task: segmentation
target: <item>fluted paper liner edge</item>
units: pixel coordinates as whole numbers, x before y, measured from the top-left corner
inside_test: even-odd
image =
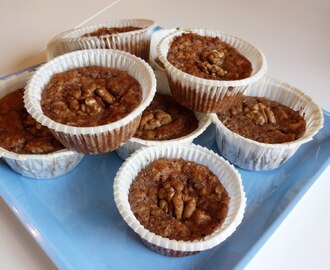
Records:
[[[206,129],[212,122],[211,117],[209,114],[194,112],[196,117],[198,121],[198,125],[197,129],[192,132],[191,133],[176,139],[166,140],[144,140],[133,136],[129,141],[122,145],[116,150],[118,155],[124,160],[130,155],[134,152],[142,147],[149,146],[169,144],[178,144],[176,143],[185,144],[192,143],[193,140],[203,133]],[[155,71],[157,82],[157,92],[161,94],[172,95],[167,82],[167,78],[162,76],[158,76],[163,72],[159,71]]]
[[[85,49],[116,49],[129,52],[143,58],[147,61],[149,57],[149,52],[151,32],[156,25],[154,21],[146,19],[124,19],[122,20],[116,20],[104,23],[72,29],[64,32],[54,37],[47,45],[47,58],[48,60],[68,52]],[[102,27],[124,27],[129,26],[141,27],[143,29],[111,35],[105,35],[100,38],[96,36],[88,37],[82,37],[82,35],[95,31]]]
[[[227,159],[234,164],[242,168],[252,170],[269,170],[277,168],[286,162],[298,149],[301,145],[310,141],[315,134],[323,127],[324,117],[321,109],[310,97],[300,90],[282,81],[273,79],[266,77],[251,86],[245,95],[265,97],[271,100],[276,101],[293,109],[303,116],[306,122],[306,130],[303,136],[297,140],[291,142],[278,144],[271,144],[261,143],[241,136],[232,132],[221,123],[216,114],[212,114],[212,120],[216,127],[216,140],[220,153]]]
[[[48,127],[59,140],[69,148],[74,149],[79,152],[90,153],[102,153],[111,151],[118,147],[120,143],[129,139],[132,137],[138,125],[139,119],[143,111],[151,102],[156,90],[156,81],[155,76],[150,66],[143,60],[129,53],[117,50],[101,49],[86,50],[73,52],[55,58],[42,66],[37,70],[28,84],[24,97],[25,106],[32,117],[42,124]],[[142,90],[142,101],[135,110],[123,118],[115,122],[101,126],[91,127],[75,127],[62,124],[56,122],[44,115],[40,103],[42,90],[54,74],[75,68],[88,66],[95,65],[115,68],[126,71],[140,83]],[[114,143],[114,139],[118,140]]]
[[[167,249],[177,251],[200,251],[209,249],[221,243],[233,233],[241,222],[244,214],[246,203],[246,199],[242,184],[241,176],[235,168],[222,158],[209,149],[197,145],[189,144],[187,145],[178,145],[154,146],[141,149],[137,151],[126,160],[120,168],[115,177],[114,182],[114,197],[116,205],[120,213],[129,226],[142,238],[152,244]],[[180,241],[172,240],[154,234],[143,227],[136,218],[131,210],[128,200],[129,189],[132,182],[141,170],[153,161],[162,157],[173,158],[181,158],[199,163],[208,166],[210,170],[218,176],[222,184],[227,191],[230,198],[228,214],[223,224],[213,234],[206,236],[203,240],[193,241]]]
[[[164,64],[173,96],[183,105],[197,111],[204,112],[216,112],[218,103],[228,96],[235,96],[244,93],[250,84],[257,81],[265,75],[267,71],[267,64],[266,59],[261,51],[251,44],[239,38],[218,31],[205,29],[186,29],[184,30],[178,30],[173,33],[169,34],[162,39],[158,45],[157,52],[160,61]],[[251,62],[253,70],[251,76],[247,78],[239,80],[224,81],[218,80],[210,80],[194,76],[184,72],[172,65],[167,59],[167,55],[172,41],[174,37],[182,35],[184,33],[194,33],[205,36],[219,37],[223,41],[235,48]]]
[[[83,159],[84,155],[78,153],[67,149],[60,150],[52,153],[44,154],[20,154],[12,152],[0,147],[0,155],[11,168],[16,172],[26,177],[40,179],[45,179],[57,177],[66,174],[75,168],[79,163]],[[33,74],[31,71],[26,71],[17,75],[13,75],[5,79],[0,81],[0,99],[10,93],[26,86],[26,83]]]

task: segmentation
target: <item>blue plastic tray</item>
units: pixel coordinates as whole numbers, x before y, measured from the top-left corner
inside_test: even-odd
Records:
[[[115,152],[105,155],[87,156],[74,171],[62,177],[51,180],[36,180],[23,177],[12,171],[4,162],[0,162],[0,194],[17,217],[57,266],[61,269],[141,269],[197,269],[242,269],[257,252],[293,208],[330,162],[330,114],[324,111],[325,121],[324,127],[312,141],[302,146],[296,154],[284,166],[269,172],[253,172],[240,169],[247,198],[247,204],[246,213],[242,223],[234,234],[218,247],[195,255],[182,258],[173,258],[160,255],[146,248],[131,229],[125,223],[117,210],[113,198],[113,179],[122,162]],[[195,142],[207,141],[205,137],[212,131],[212,127]],[[210,147],[217,152],[215,144]]]

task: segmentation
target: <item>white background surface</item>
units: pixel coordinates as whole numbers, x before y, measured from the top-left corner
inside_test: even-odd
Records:
[[[301,1],[297,0],[288,1],[280,0],[230,0],[226,1],[212,0],[196,1],[126,0],[112,1],[100,0],[94,1],[62,0],[52,1],[32,0],[28,1],[2,0],[0,7],[1,43],[0,48],[0,76],[32,65],[44,61],[44,49],[48,41],[55,35],[79,25],[92,24],[123,18],[152,18],[164,27],[189,27],[212,28],[238,36],[253,43],[263,51],[267,58],[269,67],[268,75],[285,81],[305,91],[323,108],[330,111],[330,0]],[[330,167],[322,175],[249,264],[246,269],[330,269],[330,263],[328,243],[330,242],[330,212],[327,208],[330,204],[330,180]],[[0,269],[57,269],[54,265],[34,241],[11,212],[4,202],[0,200]]]

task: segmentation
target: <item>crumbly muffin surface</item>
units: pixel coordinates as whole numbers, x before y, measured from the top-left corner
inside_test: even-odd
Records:
[[[2,98],[0,101],[0,146],[10,151],[20,154],[45,154],[57,151],[64,148],[64,146],[54,138],[47,127],[43,126],[34,120],[24,107],[23,100],[23,95],[24,89],[18,89]]]
[[[149,106],[144,110],[139,127],[134,136],[145,140],[166,140],[178,138],[188,135],[198,128],[198,120],[193,112],[177,103],[171,96],[157,93]]]
[[[94,37],[92,36],[100,37],[106,35],[110,35],[122,33],[134,31],[142,29],[141,27],[129,26],[125,26],[127,27],[102,27],[92,32],[84,34],[83,37]]]
[[[124,117],[134,110],[141,102],[142,98],[142,90],[139,82],[125,71],[112,68],[95,66],[86,67],[73,69],[60,73],[54,75],[44,89],[42,93],[41,104],[44,114],[56,122],[72,126],[85,127],[89,127],[102,125],[114,122]]]
[[[299,139],[304,133],[306,129],[306,124],[304,118],[297,112],[288,107],[277,102],[260,97],[255,97],[241,96],[232,101],[231,107],[230,107],[217,114],[219,118],[228,129],[242,136],[259,142],[272,144],[289,142]]]
[[[213,233],[224,221],[228,211],[229,197],[227,192],[221,184],[218,178],[206,166],[181,159],[162,158],[151,163],[144,169],[139,174],[131,185],[128,197],[131,208],[135,216],[144,227],[155,234],[171,239],[189,241],[200,239]]]
[[[249,77],[252,73],[252,66],[251,62],[234,48],[225,42],[221,41],[219,37],[202,36],[194,33],[183,33],[182,35],[174,37],[169,49],[167,56],[168,61],[177,68],[192,75],[206,79],[219,80],[237,80]]]

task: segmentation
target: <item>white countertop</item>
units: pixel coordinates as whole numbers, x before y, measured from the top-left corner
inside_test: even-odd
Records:
[[[330,111],[330,51],[330,2],[326,0],[294,0],[290,1],[278,0],[263,1],[259,0],[242,1],[238,0],[173,1],[147,0],[136,1],[132,0],[110,1],[102,0],[90,1],[86,0],[80,1],[59,0],[55,2],[37,0],[23,1],[2,1],[0,12],[1,33],[2,39],[0,47],[0,76],[44,61],[44,50],[47,43],[56,34],[80,25],[93,24],[121,18],[152,18],[164,27],[173,27],[212,28],[238,36],[254,44],[263,51],[267,58],[269,67],[268,75],[285,81],[306,92],[323,108]],[[330,264],[328,244],[330,240],[330,212],[326,207],[330,205],[329,186],[330,168],[328,167],[272,236],[247,266],[248,269],[330,269]],[[25,230],[3,201],[0,199],[0,269],[56,269],[53,263]]]

